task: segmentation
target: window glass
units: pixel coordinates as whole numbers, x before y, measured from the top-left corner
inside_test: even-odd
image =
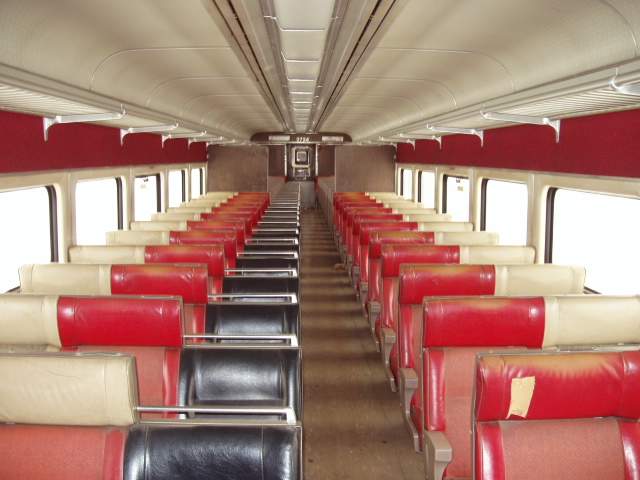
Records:
[[[134,200],[135,208],[134,217],[136,221],[146,221],[151,219],[152,214],[159,212],[161,208],[160,201],[160,174],[150,175],[136,177],[134,181]]]
[[[445,175],[444,178],[444,209],[445,213],[451,214],[454,221],[458,221],[469,222],[469,204],[470,198],[469,179],[465,177],[458,177]]]
[[[191,170],[191,198],[196,198],[200,197],[203,193],[203,173],[202,168],[196,168]]]
[[[553,215],[553,228],[552,259],[553,263],[583,265],[586,269],[586,286],[601,293],[608,294],[636,294],[640,293],[637,271],[640,267],[640,204],[640,200],[610,195],[598,194],[562,189],[557,189],[555,196]]]
[[[402,174],[402,195],[404,199],[412,200],[413,192],[413,171],[409,169],[403,169]]]
[[[528,193],[526,184],[517,182],[490,180],[486,180],[484,184],[485,192],[485,230],[499,233],[500,243],[504,245],[526,245],[527,239],[527,217]]]
[[[2,233],[0,237],[0,292],[4,292],[19,286],[19,279],[18,270],[23,264],[38,263],[50,263],[52,258],[51,243],[50,197],[46,187],[39,187],[12,191],[0,192],[0,210],[2,218]]]
[[[419,187],[420,191],[420,203],[426,208],[435,208],[435,173],[430,171],[420,171],[420,183]]]
[[[111,179],[89,180],[77,182],[75,196],[75,209],[76,241],[77,245],[104,245],[106,240],[105,233],[119,228],[119,207],[121,200],[121,193],[118,187],[118,179]]]
[[[178,207],[185,199],[185,170],[173,170],[168,172],[168,188],[169,190],[168,207]]]

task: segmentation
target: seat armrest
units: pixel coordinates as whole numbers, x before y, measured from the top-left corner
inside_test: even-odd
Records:
[[[391,371],[390,364],[390,354],[393,346],[396,342],[396,333],[392,329],[388,328],[381,328],[381,354],[383,363],[388,379],[390,383],[390,387],[393,392],[397,391],[395,379]]]
[[[415,452],[420,452],[420,444],[418,432],[412,420],[410,412],[411,400],[418,387],[418,377],[416,372],[414,369],[406,368],[401,368],[399,371],[399,389],[401,397],[401,401],[403,408],[403,412],[405,423],[413,439]]]
[[[450,443],[443,432],[435,431],[425,431],[425,447],[424,445],[425,456],[426,476],[427,480],[442,480],[446,468],[452,459],[452,448]]]

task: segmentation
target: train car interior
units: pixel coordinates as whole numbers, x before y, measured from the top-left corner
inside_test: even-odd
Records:
[[[0,0],[0,480],[640,480],[640,0]]]

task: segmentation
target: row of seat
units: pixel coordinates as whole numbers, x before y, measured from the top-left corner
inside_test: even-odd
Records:
[[[24,265],[20,270],[20,292],[0,296],[0,407],[0,441],[11,460],[0,465],[1,478],[251,478],[298,479],[302,474],[302,405],[300,319],[298,300],[299,192],[285,192],[272,200],[264,193],[216,192],[160,215],[191,216],[176,226],[170,221],[132,222],[132,230],[107,233],[107,246],[72,246],[69,251],[70,264]],[[30,460],[35,446],[53,442],[59,455],[44,462]]]
[[[415,204],[399,200],[393,193],[335,193],[332,220],[336,241],[379,348],[391,389],[399,391],[403,415],[417,451],[424,451],[427,478],[528,479],[636,478],[640,440],[636,433],[638,411],[633,407],[640,399],[635,372],[640,338],[640,298],[584,294],[585,271],[583,267],[534,263],[535,252],[532,247],[500,246],[495,233],[472,231],[473,225],[438,218],[436,222],[406,222],[402,209],[415,209]]]

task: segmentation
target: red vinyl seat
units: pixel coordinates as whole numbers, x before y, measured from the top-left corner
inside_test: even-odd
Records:
[[[206,309],[210,288],[207,267],[203,265],[152,264],[136,265],[91,265],[69,264],[45,264],[43,265],[26,265],[20,268],[20,292],[30,294],[71,295],[158,295],[177,296],[182,298],[184,311],[184,325],[187,333],[205,333]]]
[[[366,296],[361,293],[368,293],[368,286],[364,290],[361,287],[362,282],[368,285],[370,264],[369,258],[370,254],[369,248],[372,237],[381,232],[402,231],[400,232],[417,231],[418,227],[418,222],[397,221],[389,222],[386,221],[380,222],[376,220],[372,221],[362,222],[359,227],[358,243],[359,243],[358,249],[354,258],[354,264],[359,266],[359,284],[356,286],[361,294],[361,300],[366,305]]]
[[[640,343],[640,335],[637,320],[640,314],[640,297],[624,297],[593,295],[568,295],[537,297],[467,297],[425,300],[423,307],[423,319],[419,334],[413,341],[421,345],[421,353],[414,352],[413,367],[401,371],[401,377],[416,377],[418,382],[415,394],[405,406],[405,416],[424,437],[427,453],[444,440],[450,445],[452,460],[445,470],[446,477],[470,478],[472,469],[470,428],[468,414],[471,410],[473,377],[475,358],[481,352],[511,348],[528,349],[552,348],[564,345],[583,346]]]
[[[383,329],[383,358],[389,354],[387,364],[391,382],[398,382],[400,368],[413,368],[415,360],[423,316],[421,305],[425,297],[446,296],[511,295],[550,295],[579,294],[583,292],[585,273],[584,267],[565,266],[549,264],[537,265],[509,265],[490,264],[480,265],[402,265],[400,270],[397,306],[390,317],[392,326]],[[506,258],[505,252],[513,251],[513,255],[519,255],[518,250],[527,247],[464,247],[468,248],[495,248],[496,257]]]
[[[640,351],[614,352],[567,352],[561,353],[484,355],[479,358],[475,376],[474,433],[474,477],[478,480],[575,480],[592,479],[625,480],[638,478],[640,461],[640,378]]]

